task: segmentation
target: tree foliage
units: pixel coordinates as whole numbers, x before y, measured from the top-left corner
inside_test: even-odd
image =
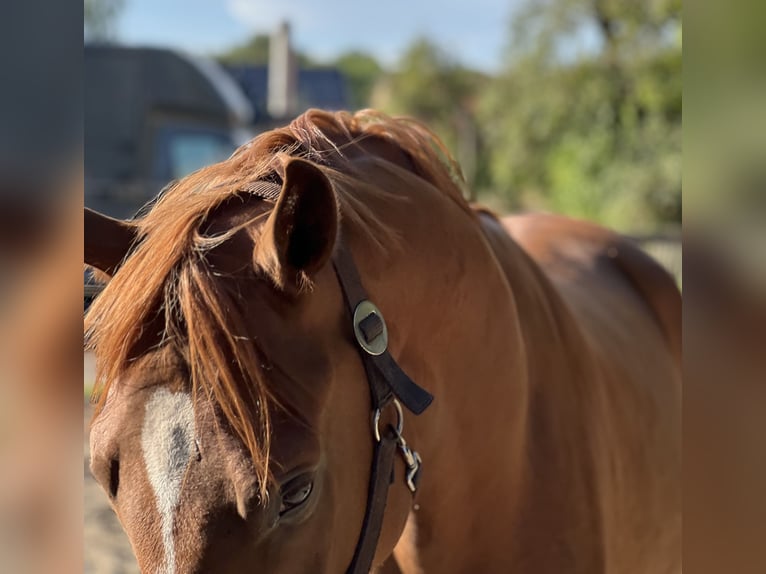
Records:
[[[416,116],[435,129],[463,165],[471,188],[486,200],[505,208],[547,209],[594,220],[627,230],[642,231],[681,221],[681,29],[679,0],[528,0],[511,23],[504,67],[496,77],[489,78],[458,65],[457,61],[426,39],[415,42],[375,92],[374,105],[390,112]]]
[[[240,45],[235,46],[218,56],[219,61],[228,64],[237,65],[241,64],[256,65],[267,65],[269,61],[269,45],[270,39],[267,34],[256,34],[244,43]]]
[[[475,183],[480,157],[480,135],[474,111],[480,90],[489,81],[484,75],[461,65],[445,51],[427,39],[419,39],[412,44],[402,57],[395,72],[387,75],[378,86],[372,102],[374,106],[392,114],[413,116],[421,120],[437,133],[457,158],[469,183]]]
[[[88,39],[96,41],[106,41],[114,38],[115,32],[116,21],[124,7],[124,0],[84,0],[84,18],[85,34]]]
[[[374,57],[366,53],[358,51],[350,51],[340,56],[334,61],[334,65],[343,73],[346,78],[351,97],[351,106],[356,109],[364,108],[369,106],[372,91],[375,84],[382,74],[382,68]]]
[[[266,66],[269,62],[269,54],[270,36],[267,34],[256,34],[243,43],[235,46],[217,56],[217,59],[224,64],[235,65],[243,65]],[[299,65],[303,67],[315,67],[319,65],[314,59],[304,52],[296,50],[295,55]]]
[[[633,230],[680,222],[681,188],[681,84],[680,3],[675,0],[636,2],[628,0],[551,0],[530,2],[515,21],[506,66],[483,99],[480,114],[491,153],[490,166],[492,186],[488,191],[503,195],[509,205],[552,209]],[[573,46],[585,46],[578,54]]]

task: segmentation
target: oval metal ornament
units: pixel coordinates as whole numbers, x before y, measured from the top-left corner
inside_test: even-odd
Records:
[[[353,318],[353,326],[356,339],[359,345],[369,354],[375,356],[380,355],[385,352],[387,348],[388,338],[387,326],[380,310],[370,300],[363,300],[355,307]],[[382,326],[375,335],[368,340],[368,336],[362,327],[362,322],[367,321],[373,317],[378,318]]]

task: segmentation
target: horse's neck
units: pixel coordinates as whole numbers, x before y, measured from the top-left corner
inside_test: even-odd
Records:
[[[528,413],[528,487],[525,491],[524,530],[533,540],[536,536],[550,536],[560,527],[560,560],[567,564],[566,553],[570,552],[580,562],[582,571],[595,572],[600,568],[599,557],[600,524],[598,496],[598,480],[594,449],[599,440],[594,435],[595,423],[599,418],[600,371],[598,365],[582,331],[570,310],[551,282],[536,263],[501,229],[496,228],[487,233],[504,266],[516,300],[521,328],[525,342],[529,394]],[[529,563],[538,566],[557,559],[555,551],[547,556],[529,556]],[[584,552],[588,544],[595,544],[591,558]],[[544,555],[550,549],[537,545]],[[567,514],[572,524],[566,525]]]
[[[419,321],[430,328],[411,331],[407,341],[414,352],[401,354],[402,365],[437,397],[430,413],[414,423],[413,445],[421,449],[426,470],[419,499],[419,528],[441,544],[462,545],[466,521],[473,525],[472,550],[474,571],[491,571],[502,559],[515,566],[524,565],[544,571],[571,562],[566,555],[574,551],[572,545],[587,546],[575,529],[591,542],[600,527],[591,508],[596,501],[587,465],[588,431],[586,392],[589,365],[582,362],[584,342],[566,308],[539,269],[507,235],[481,234],[472,221],[473,230],[455,225],[449,234],[457,242],[451,246],[431,245],[425,271],[431,304],[429,317]],[[439,563],[439,551],[424,544],[422,558],[431,570],[449,572],[451,565]],[[552,546],[528,543],[536,539],[550,539]],[[452,508],[455,516],[447,519],[444,508]],[[409,309],[410,316],[419,316],[417,309]]]

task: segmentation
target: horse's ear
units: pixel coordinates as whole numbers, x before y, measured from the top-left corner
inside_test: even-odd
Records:
[[[84,218],[84,255],[85,263],[101,271],[111,277],[118,269],[136,242],[138,235],[135,225],[128,222],[112,218],[85,207]]]
[[[254,259],[256,265],[267,271],[281,288],[300,290],[311,282],[312,276],[323,267],[332,255],[338,231],[339,219],[336,196],[331,182],[318,166],[306,160],[293,157],[285,167],[282,190],[277,203],[266,224],[262,235],[255,248]]]

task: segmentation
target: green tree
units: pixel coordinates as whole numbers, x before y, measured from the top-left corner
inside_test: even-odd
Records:
[[[399,114],[412,116],[422,121],[438,134],[462,166],[465,177],[472,189],[481,177],[482,170],[480,149],[481,142],[474,111],[479,92],[488,80],[484,75],[460,65],[451,56],[427,39],[419,39],[412,44],[402,57],[396,70],[381,81],[373,99],[374,106],[392,114]]]
[[[654,0],[646,2],[627,0],[530,0],[513,23],[505,70],[484,94],[480,113],[482,129],[491,151],[490,165],[491,183],[489,190],[502,195],[510,206],[548,208],[599,221],[624,229],[643,230],[663,224],[680,222],[681,174],[681,64],[680,2],[676,0]]]
[[[353,51],[341,55],[335,60],[334,64],[344,75],[347,80],[350,94],[351,106],[357,109],[369,107],[373,88],[375,84],[381,76],[382,68],[376,59],[370,55],[359,51]]]
[[[269,62],[269,54],[270,36],[267,34],[256,34],[242,44],[234,46],[216,57],[221,63],[232,65],[245,65],[266,66]],[[297,51],[295,55],[300,66],[306,68],[319,66],[319,64],[309,56],[303,52]]]
[[[241,45],[235,46],[218,56],[218,59],[223,63],[235,65],[239,64],[260,65],[267,65],[269,60],[269,36],[266,34],[257,34]]]
[[[86,38],[96,41],[105,41],[113,39],[115,35],[116,22],[124,7],[124,0],[84,0],[84,25]]]

